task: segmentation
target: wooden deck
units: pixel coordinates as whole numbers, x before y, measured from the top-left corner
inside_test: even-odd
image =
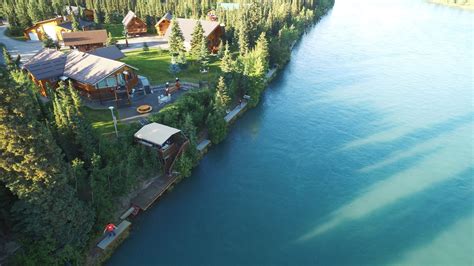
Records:
[[[98,244],[97,247],[102,248],[100,249],[104,250],[112,243],[118,238],[119,238],[121,234],[125,232],[130,226],[131,224],[129,221],[125,220],[119,224],[115,230],[116,235],[114,236],[110,236],[106,235]]]
[[[166,191],[177,179],[180,175],[175,174],[171,176],[162,176],[158,178],[153,182],[144,190],[131,201],[132,205],[139,207],[142,210],[146,210]]]

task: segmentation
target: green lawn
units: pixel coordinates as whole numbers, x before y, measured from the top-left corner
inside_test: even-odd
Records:
[[[124,28],[123,24],[105,24],[107,25],[103,25],[103,26],[107,31],[111,33],[114,40],[124,39],[123,33],[124,29]]]
[[[146,77],[147,77],[152,85],[161,84],[167,81],[174,81],[175,76],[169,72],[169,68],[171,60],[171,56],[167,50],[150,49],[148,52],[140,51],[129,52],[125,54],[126,56],[122,61],[139,69],[137,73]],[[219,61],[213,56],[210,57],[209,73],[200,73],[199,68],[199,64],[193,60],[188,59],[187,67],[177,74],[177,75],[181,80],[190,82],[209,81],[215,80],[220,74]]]
[[[84,107],[84,111],[85,115],[91,123],[94,130],[101,136],[103,135],[114,134],[115,131],[112,116],[110,110],[106,109],[99,109],[101,110],[92,109],[88,107]],[[118,130],[119,132],[123,126],[118,120]],[[114,111],[117,118],[119,120],[119,114],[116,109]]]

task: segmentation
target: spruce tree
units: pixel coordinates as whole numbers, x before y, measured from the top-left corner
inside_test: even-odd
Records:
[[[79,21],[75,14],[72,11],[71,13],[72,23],[72,27],[73,31],[79,31],[81,30],[80,27]]]
[[[107,46],[114,45],[115,45],[115,42],[112,36],[111,32],[108,32],[108,36],[106,42]]]
[[[200,64],[202,70],[207,70],[208,66],[209,56],[209,52],[207,42],[207,38],[204,37],[204,35],[201,39],[199,53],[199,57],[198,57]]]
[[[191,47],[190,52],[195,58],[199,57],[199,56],[201,52],[201,46],[202,38],[204,38],[204,30],[200,21],[198,20],[192,34],[191,43]]]
[[[231,100],[229,96],[229,92],[227,87],[225,81],[224,77],[220,76],[218,81],[217,88],[216,86],[215,103],[216,109],[220,112],[224,111],[229,107]]]
[[[249,45],[248,28],[246,23],[245,20],[242,20],[241,22],[241,26],[238,33],[239,53],[242,57],[243,56],[249,52]]]
[[[43,239],[51,236],[56,242],[59,248],[67,244],[77,246],[82,246],[92,225],[93,214],[77,198],[71,188],[67,183],[70,178],[70,169],[65,163],[58,147],[47,125],[42,122],[39,116],[40,112],[31,95],[31,91],[28,84],[20,84],[13,81],[3,70],[0,74],[0,134],[4,137],[0,138],[0,152],[2,156],[0,163],[0,179],[19,200],[15,204],[12,211],[17,222],[15,228],[21,235],[35,239]]]
[[[171,33],[169,37],[168,44],[169,42],[169,50],[172,56],[176,56],[185,51],[184,42],[184,38],[178,22],[177,23],[177,18],[173,17],[170,27],[171,27]]]
[[[226,74],[231,73],[233,69],[233,61],[231,53],[229,47],[229,45],[226,41],[225,47],[221,61],[220,66],[222,72]]]

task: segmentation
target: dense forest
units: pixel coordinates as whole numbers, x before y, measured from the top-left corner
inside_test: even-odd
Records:
[[[157,158],[155,152],[133,142],[133,134],[140,126],[136,124],[124,125],[118,138],[113,135],[100,137],[92,128],[85,113],[81,97],[70,84],[62,83],[57,89],[48,91],[49,102],[41,99],[35,86],[18,67],[19,61],[11,58],[4,48],[5,66],[0,69],[0,134],[0,238],[14,238],[22,247],[8,263],[19,265],[39,265],[84,264],[89,244],[100,235],[104,225],[114,219],[117,209],[117,199],[135,189],[138,181],[160,174],[159,160],[143,158]],[[12,31],[20,31],[36,21],[50,18],[56,14],[63,14],[65,5],[76,5],[93,9],[97,26],[110,23],[119,23],[128,10],[133,10],[151,26],[166,12],[170,11],[179,17],[204,18],[209,10],[214,9],[220,22],[225,24],[226,29],[219,53],[221,75],[217,80],[211,81],[208,88],[188,93],[150,118],[151,120],[182,129],[191,142],[191,146],[179,160],[175,168],[184,176],[190,176],[192,167],[198,163],[198,154],[195,148],[200,132],[206,132],[213,143],[221,142],[227,134],[227,124],[223,118],[227,109],[238,102],[244,94],[250,96],[249,106],[256,106],[266,85],[265,73],[272,67],[281,68],[290,58],[291,48],[302,34],[333,6],[333,0],[280,0],[240,1],[240,8],[228,10],[217,8],[215,1],[203,0],[162,1],[158,0],[85,0],[1,0],[1,11],[2,17],[8,20]],[[186,56],[203,60],[207,56],[200,47],[199,28],[195,30],[191,51]],[[170,47],[176,55],[184,51],[177,42]],[[182,38],[177,27],[171,37],[178,39]]]

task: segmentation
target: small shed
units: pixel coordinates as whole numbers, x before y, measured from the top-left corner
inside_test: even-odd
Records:
[[[144,126],[134,134],[135,139],[140,143],[147,146],[155,148],[158,150],[165,174],[171,174],[172,169],[175,162],[179,156],[184,150],[189,142],[182,132],[178,129],[154,122]]]
[[[123,24],[125,29],[126,30],[128,35],[139,35],[143,34],[147,32],[147,27],[146,23],[139,18],[138,18],[134,12],[130,11],[129,11],[122,21]]]
[[[69,46],[83,52],[86,52],[97,48],[104,47],[107,41],[107,30],[90,30],[92,31],[68,32],[63,32],[62,35],[64,46]]]

